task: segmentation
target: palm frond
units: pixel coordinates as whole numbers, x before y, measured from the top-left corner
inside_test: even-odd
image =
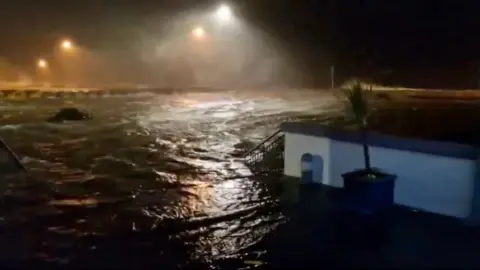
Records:
[[[368,117],[370,113],[370,99],[372,90],[370,87],[364,86],[359,82],[357,80],[350,88],[341,89],[340,101],[342,102],[343,108],[348,117],[353,118],[359,127],[363,128],[366,127]]]

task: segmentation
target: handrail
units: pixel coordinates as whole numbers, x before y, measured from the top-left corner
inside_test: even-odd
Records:
[[[259,149],[267,142],[271,139],[273,138],[282,132],[282,130],[278,130],[278,131],[271,135],[271,136],[264,140],[255,147],[247,152],[248,153],[244,154],[244,157],[246,157],[253,153],[255,151]]]
[[[4,141],[0,139],[0,151],[5,151],[8,156],[3,160],[0,162],[6,162],[6,163],[10,162],[14,163],[13,165],[17,167],[15,169],[19,171],[27,171],[27,170],[22,163],[19,158],[13,151]]]

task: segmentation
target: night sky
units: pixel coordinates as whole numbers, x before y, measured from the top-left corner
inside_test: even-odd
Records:
[[[380,83],[419,87],[442,88],[468,88],[477,87],[480,74],[480,1],[402,0],[380,0],[376,1],[334,0],[245,0],[226,2],[234,4],[237,13],[281,41],[286,50],[298,60],[306,71],[304,80],[306,85],[321,86],[328,84],[328,66],[335,64],[339,78],[360,77]],[[214,1],[110,0],[82,1],[78,0],[34,1],[3,1],[0,10],[0,55],[19,66],[28,65],[35,56],[49,51],[55,41],[64,36],[74,37],[76,42],[96,50],[118,49],[127,52],[134,49],[139,33],[160,31],[162,19],[170,13],[181,12],[191,7],[214,6],[220,2]]]

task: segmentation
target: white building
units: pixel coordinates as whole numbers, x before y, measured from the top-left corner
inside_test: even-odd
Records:
[[[480,220],[480,206],[478,196],[480,192],[480,170],[478,158],[478,149],[472,146],[453,143],[401,138],[373,133],[368,136],[372,167],[378,168],[397,176],[395,192],[395,202],[400,205],[444,215],[471,220]],[[333,187],[343,188],[342,174],[355,169],[363,168],[363,153],[360,133],[353,131],[337,130],[314,123],[283,123],[282,128],[285,135],[284,175],[294,177],[301,177],[302,173],[301,160],[303,154],[313,154],[313,177],[314,182]]]

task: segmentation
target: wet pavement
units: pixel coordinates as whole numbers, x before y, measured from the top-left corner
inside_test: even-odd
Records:
[[[379,268],[480,268],[480,229],[465,226],[464,221],[451,218],[418,211],[398,206],[387,213],[377,217],[368,217],[345,211],[341,208],[342,194],[341,190],[318,186],[306,186],[299,189],[297,195],[297,203],[283,205],[284,212],[289,221],[281,225],[273,232],[265,238],[266,255],[263,259],[270,268],[332,267]]]

